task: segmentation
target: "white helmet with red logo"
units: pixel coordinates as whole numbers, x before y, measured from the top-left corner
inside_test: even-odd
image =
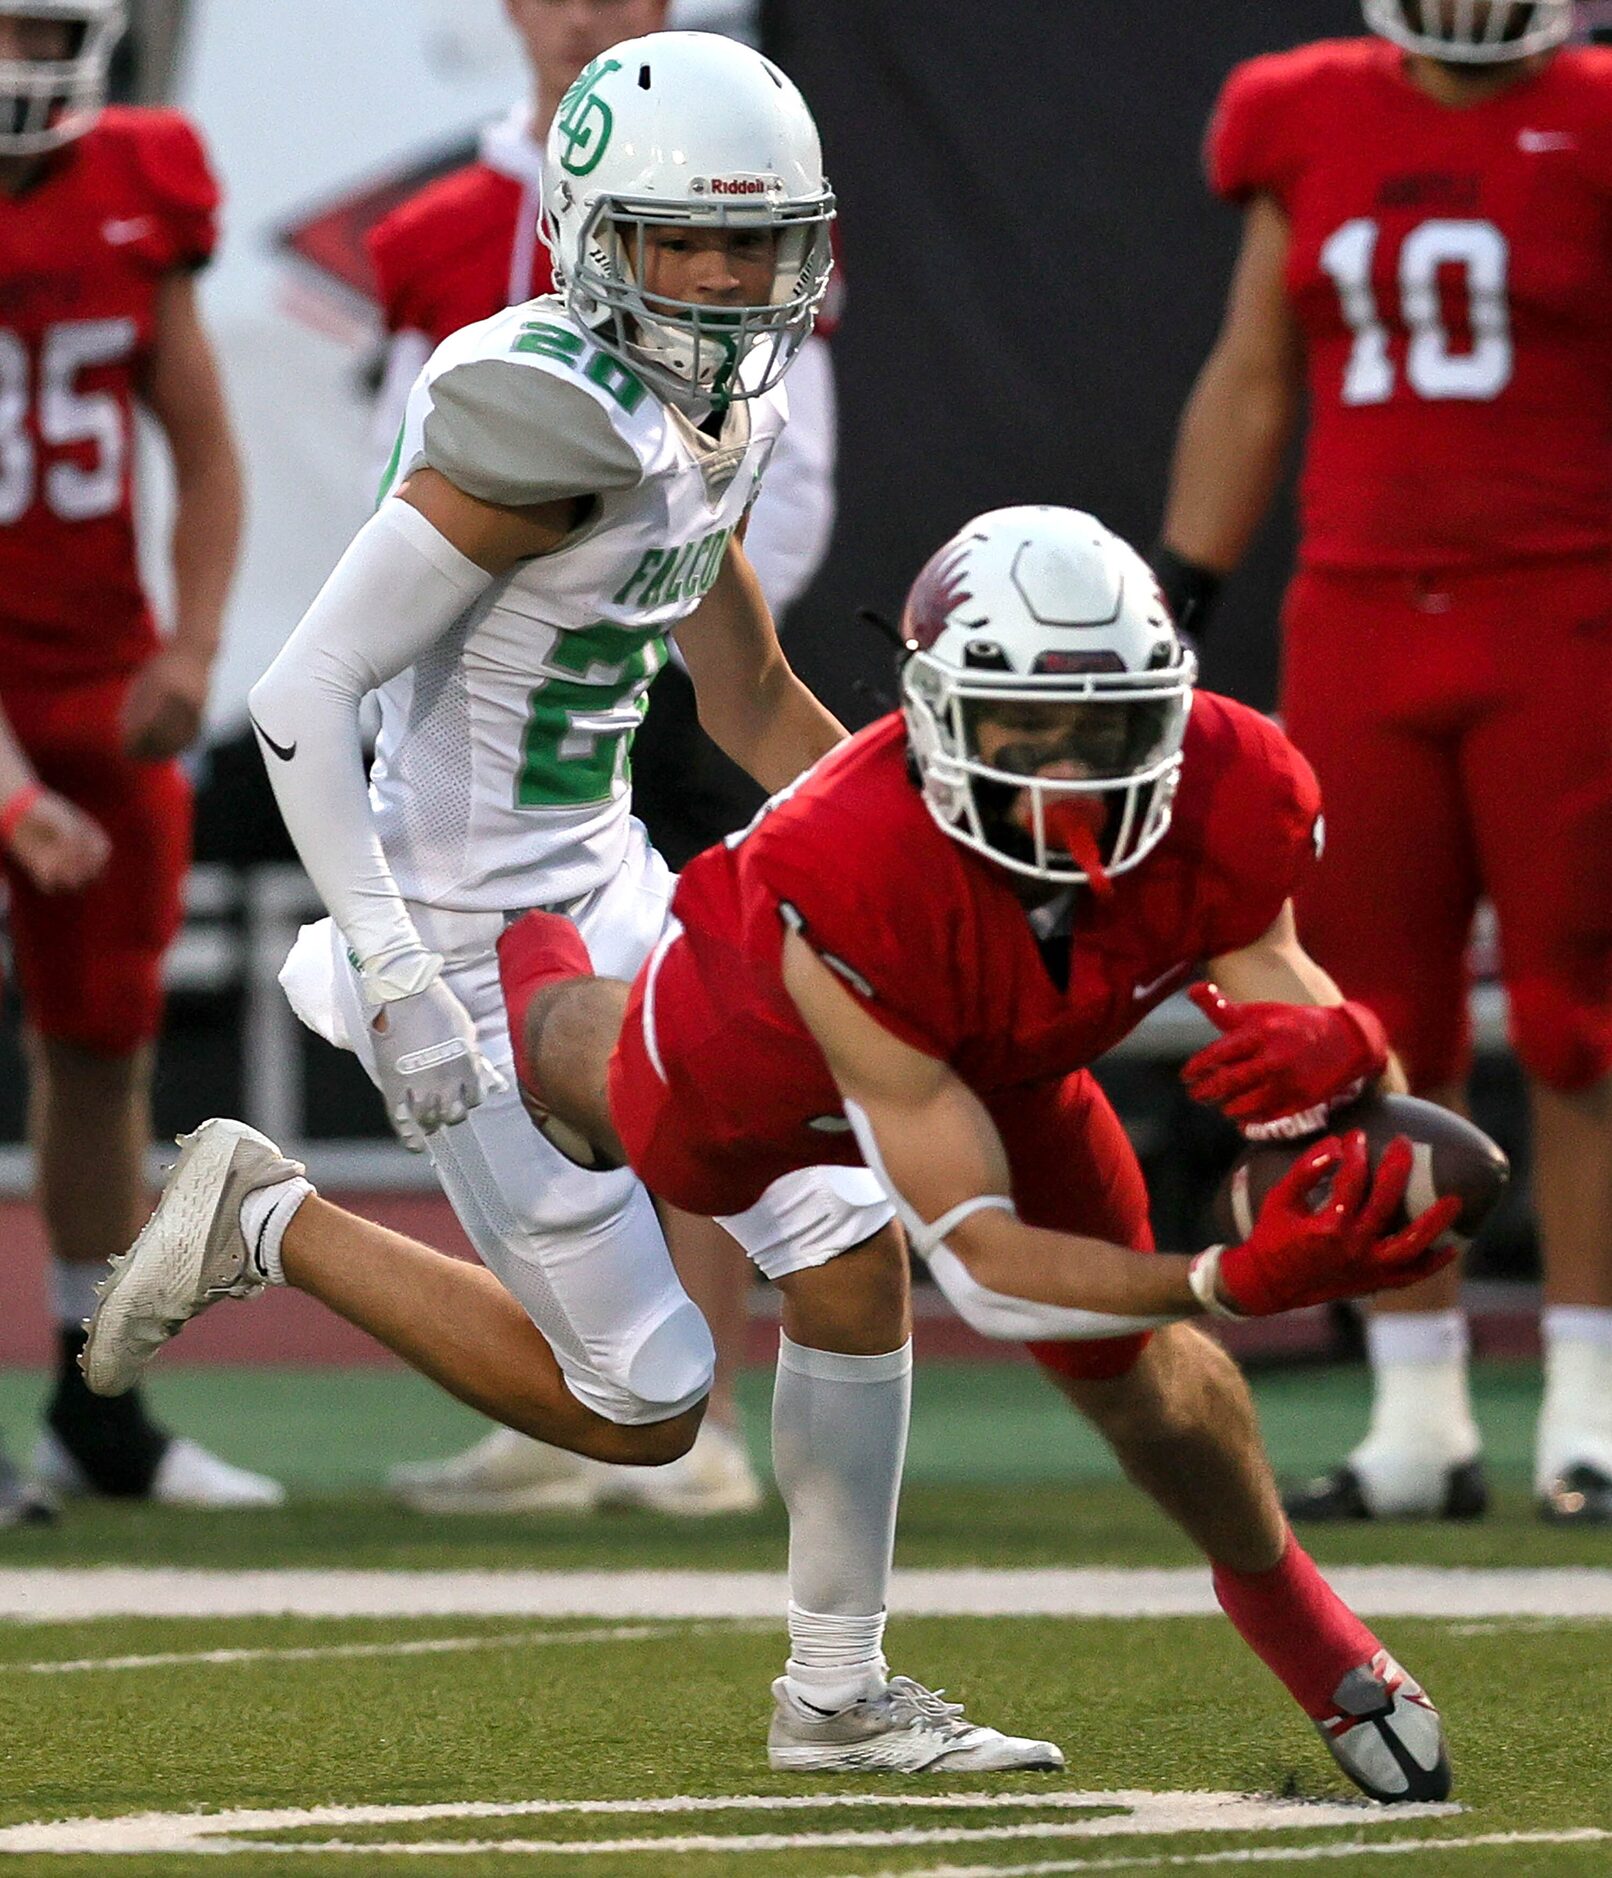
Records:
[[[557,283],[575,317],[591,327],[599,344],[673,401],[716,407],[757,395],[777,382],[810,332],[829,280],[834,199],[825,181],[817,128],[799,91],[779,69],[755,50],[716,34],[668,31],[618,43],[587,66],[561,100],[545,148],[543,235],[554,259]],[[751,306],[707,306],[648,293],[642,284],[645,229],[670,226],[764,231],[772,240],[773,279],[766,303]]]
[[[1574,25],[1574,0],[1364,0],[1364,15],[1370,28],[1408,51],[1446,62],[1475,65],[1500,63],[1526,58],[1561,45],[1571,36]]]
[[[66,47],[62,57],[43,59],[18,58],[0,59],[0,156],[35,156],[58,148],[89,130],[104,105],[112,53],[127,24],[124,0],[0,0],[0,17],[67,27]]]
[[[1049,881],[1097,885],[1138,865],[1169,827],[1197,662],[1178,636],[1153,574],[1138,554],[1089,514],[1048,505],[994,510],[969,523],[926,564],[908,596],[901,628],[908,653],[900,680],[910,748],[929,810],[946,834],[1013,871]],[[1021,761],[1000,741],[987,762],[979,744],[981,723],[1001,724],[1049,705],[1066,707],[1067,762],[1045,766],[1046,745],[1027,746]]]

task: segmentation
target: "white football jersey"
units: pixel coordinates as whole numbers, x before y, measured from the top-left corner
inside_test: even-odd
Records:
[[[591,498],[592,510],[558,551],[523,564],[499,582],[418,662],[384,687],[371,798],[385,855],[405,899],[468,912],[510,911],[590,893],[616,872],[626,851],[630,806],[629,753],[652,680],[667,658],[666,637],[707,592],[753,499],[788,410],[781,388],[733,405],[713,439],[600,348],[554,297],[511,308],[452,336],[434,353],[415,385],[382,493],[425,464],[474,496],[512,507],[572,497]]]

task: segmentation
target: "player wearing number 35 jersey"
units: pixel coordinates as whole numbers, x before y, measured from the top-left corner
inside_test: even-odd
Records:
[[[1314,44],[1244,64],[1228,80],[1208,137],[1212,185],[1246,210],[1244,246],[1225,327],[1184,416],[1159,571],[1176,600],[1201,606],[1244,549],[1278,474],[1284,441],[1308,390],[1299,570],[1286,602],[1282,707],[1289,734],[1315,767],[1327,802],[1328,852],[1297,907],[1304,940],[1350,994],[1378,1011],[1418,1093],[1456,1102],[1468,1071],[1465,946],[1480,894],[1498,911],[1512,1039],[1534,1087],[1537,1197],[1548,1273],[1548,1385],[1537,1456],[1537,1487],[1546,1508],[1612,1513],[1612,688],[1612,52],[1569,45],[1570,0],[1364,0],[1374,36]],[[1483,1501],[1461,1361],[1465,1335],[1450,1289],[1373,1322],[1379,1416],[1349,1470],[1301,1511],[1472,1513]]]

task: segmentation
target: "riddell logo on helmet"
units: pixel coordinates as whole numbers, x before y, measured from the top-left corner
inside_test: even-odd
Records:
[[[769,186],[766,180],[758,177],[741,177],[729,178],[715,177],[710,181],[710,193],[716,196],[754,196],[766,194]]]

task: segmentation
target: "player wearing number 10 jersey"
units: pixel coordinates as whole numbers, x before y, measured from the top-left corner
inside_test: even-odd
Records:
[[[1537,1203],[1547,1266],[1547,1390],[1535,1465],[1540,1504],[1551,1517],[1612,1516],[1612,837],[1612,141],[1612,52],[1569,45],[1570,0],[1364,0],[1374,37],[1326,42],[1251,61],[1230,76],[1208,136],[1213,187],[1246,208],[1245,239],[1225,326],[1184,416],[1159,568],[1178,606],[1201,609],[1245,547],[1278,475],[1285,440],[1308,390],[1299,569],[1284,612],[1285,727],[1317,771],[1328,807],[1328,853],[1297,909],[1306,943],[1350,994],[1378,1010],[1418,1092],[1458,1103],[1468,1068],[1465,950],[1476,901],[1487,894],[1499,914],[1512,1039],[1533,1086]],[[1296,1509],[1316,1513],[1476,1513],[1484,1500],[1452,1279],[1372,1320],[1378,1398],[1372,1432],[1346,1468]]]

